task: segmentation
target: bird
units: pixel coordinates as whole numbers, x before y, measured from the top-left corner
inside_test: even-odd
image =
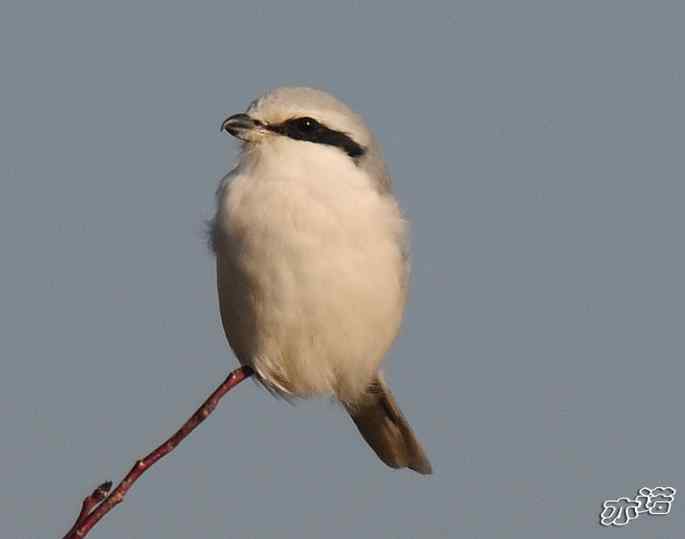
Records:
[[[290,401],[327,396],[341,403],[370,447],[384,463],[392,468],[408,468],[425,475],[433,473],[430,461],[398,405],[382,373],[381,364],[399,332],[407,299],[409,264],[407,222],[392,191],[392,183],[379,144],[361,116],[331,94],[315,88],[282,86],[268,91],[250,103],[245,112],[231,115],[222,122],[220,129],[241,141],[237,165],[220,181],[216,194],[216,211],[209,225],[210,246],[215,254],[220,315],[228,343],[241,364],[251,367],[258,382],[274,395]]]

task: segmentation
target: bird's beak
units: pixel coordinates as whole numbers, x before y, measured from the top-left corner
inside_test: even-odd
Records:
[[[260,121],[253,118],[247,114],[243,113],[239,113],[229,117],[221,124],[221,132],[225,131],[239,139],[247,142],[254,141],[264,130],[264,124]]]

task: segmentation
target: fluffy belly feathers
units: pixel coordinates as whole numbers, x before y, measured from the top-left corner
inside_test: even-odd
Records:
[[[229,341],[240,362],[252,366],[269,389],[288,397],[304,397],[333,394],[342,401],[353,402],[363,394],[398,332],[405,300],[406,262],[403,250],[403,221],[394,201],[371,190],[344,185],[332,190],[329,186],[284,180],[257,181],[238,175],[221,195],[216,221],[217,276],[222,320]]]

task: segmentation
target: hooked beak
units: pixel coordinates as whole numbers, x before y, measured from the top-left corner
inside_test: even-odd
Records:
[[[239,113],[229,117],[222,123],[220,131],[225,131],[239,139],[247,142],[255,140],[257,135],[263,131],[264,124],[260,121],[253,118],[247,114],[243,113]]]

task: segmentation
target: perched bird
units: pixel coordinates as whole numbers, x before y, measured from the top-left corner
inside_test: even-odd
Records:
[[[398,333],[406,301],[408,280],[408,248],[403,217],[391,189],[391,183],[379,146],[362,118],[340,101],[323,91],[302,87],[280,87],[253,101],[246,112],[229,116],[221,128],[243,142],[238,164],[221,182],[217,192],[217,211],[211,222],[211,243],[216,256],[217,278],[221,317],[227,338],[240,363],[252,367],[258,380],[271,392],[289,399],[331,395],[343,404],[366,441],[385,464],[394,468],[408,467],[424,475],[433,472],[428,459],[380,373],[380,365]]]

